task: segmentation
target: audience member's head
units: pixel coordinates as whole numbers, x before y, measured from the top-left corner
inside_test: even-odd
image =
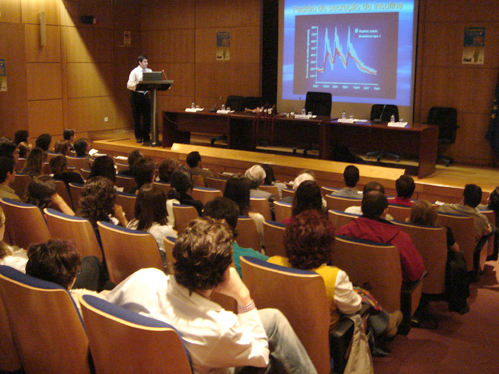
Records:
[[[284,239],[284,243],[286,254],[291,265],[295,268],[305,270],[310,270],[315,269],[328,262],[331,256],[334,239],[335,239],[333,226],[325,215],[316,210],[307,210],[294,217],[293,221],[287,225]]]
[[[135,217],[138,221],[137,229],[143,231],[147,231],[153,224],[155,222],[161,225],[167,225],[166,195],[162,188],[160,188],[150,183],[143,185],[139,190],[137,196],[134,213]]]
[[[14,142],[17,146],[18,145],[22,142],[28,143],[28,140],[29,134],[27,130],[19,130],[15,132],[14,138]]]
[[[141,158],[135,162],[132,168],[132,174],[134,178],[138,188],[142,187],[145,184],[152,183],[153,179],[154,179],[155,165],[153,160],[149,158]]]
[[[132,170],[133,166],[139,159],[144,158],[140,150],[133,150],[129,155],[127,159],[128,165],[130,170]]]
[[[263,182],[264,185],[273,185],[273,184],[276,180],[273,170],[271,166],[267,164],[263,164],[261,165],[264,170],[266,174],[266,176]]]
[[[87,155],[88,153],[88,149],[90,144],[88,140],[84,138],[80,138],[76,140],[74,144],[74,147],[76,154],[77,157],[83,157]]]
[[[172,174],[174,170],[178,168],[180,164],[178,160],[173,158],[168,158],[164,160],[163,160],[159,167],[159,181],[162,182],[166,183],[170,183],[171,174]]]
[[[491,193],[488,199],[488,208],[495,211],[497,217],[499,218],[499,187],[496,187]]]
[[[4,183],[5,182],[10,183],[13,181],[13,177],[15,174],[14,169],[15,167],[13,159],[12,159],[8,157],[0,157],[0,183]]]
[[[91,168],[91,172],[89,178],[101,176],[108,178],[113,184],[116,180],[116,171],[114,161],[111,156],[106,155],[100,156],[95,159],[93,163]]]
[[[405,174],[401,176],[396,180],[396,185],[397,195],[398,197],[410,199],[412,196],[415,190],[415,184],[413,178]]]
[[[89,220],[95,228],[98,221],[110,222],[109,216],[114,214],[114,206],[117,194],[110,179],[102,176],[99,176],[88,179],[83,188],[81,194],[79,215]]]
[[[373,191],[377,191],[383,194],[385,194],[385,190],[383,186],[378,182],[374,181],[370,181],[364,186],[363,190],[363,194],[367,194],[369,192]]]
[[[31,204],[35,205],[42,210],[50,206],[51,204],[51,198],[57,191],[55,183],[52,177],[48,175],[41,175],[32,179],[27,185],[26,190],[25,202]]]
[[[418,200],[413,204],[411,208],[411,212],[409,220],[411,223],[429,226],[436,226],[438,216],[436,210],[429,201],[425,200]]]
[[[215,219],[224,219],[227,223],[236,237],[236,230],[237,222],[239,214],[239,210],[235,202],[229,198],[223,197],[216,197],[216,198],[206,203],[204,207],[203,214],[204,217],[209,217]]]
[[[235,202],[238,208],[241,215],[248,215],[250,208],[250,183],[248,179],[242,175],[238,173],[236,173],[227,180],[225,187],[223,196],[230,199]]]
[[[189,167],[192,168],[198,167],[198,166],[201,161],[201,157],[199,152],[197,151],[193,151],[188,154],[186,158],[186,161]]]
[[[75,130],[71,129],[64,129],[63,132],[63,139],[68,141],[70,142],[74,142]]]
[[[373,219],[374,218],[378,218],[382,216],[385,211],[388,207],[388,203],[387,199],[385,195],[378,191],[371,191],[366,194],[364,194],[362,199],[361,206],[362,212],[365,217]]]
[[[81,258],[79,253],[70,241],[58,240],[51,239],[46,243],[31,244],[27,251],[28,259],[26,266],[26,274],[37,278],[55,283],[69,290],[73,285],[81,265]]]
[[[258,189],[258,188],[263,182],[266,176],[266,175],[265,171],[261,165],[254,165],[245,171],[245,177],[249,179],[250,185],[250,189]]]
[[[41,148],[35,147],[30,152],[27,158],[23,169],[23,173],[28,173],[33,176],[40,175],[42,174],[45,154]]]
[[[186,167],[182,165],[175,170],[173,172],[170,179],[171,188],[180,194],[185,194],[193,187],[191,175],[189,171]]]
[[[20,142],[17,147],[18,154],[20,158],[26,158],[28,155],[31,149],[31,145],[25,142]]]
[[[16,152],[17,148],[16,144],[10,140],[6,138],[0,138],[0,157],[7,157],[11,158],[16,162],[17,162],[18,156],[18,152]]]
[[[61,154],[54,157],[50,159],[49,163],[51,170],[51,171],[54,175],[58,175],[62,174],[65,170],[67,165],[67,160],[65,156]]]
[[[54,150],[55,153],[65,155],[65,156],[69,154],[70,152],[70,142],[67,140],[60,140],[55,143]]]
[[[297,215],[306,210],[314,209],[320,212],[322,211],[322,195],[321,190],[319,186],[316,181],[307,180],[302,182],[299,186],[294,195],[292,207],[292,213],[293,217]]]
[[[231,230],[227,224],[223,221],[209,218],[197,218],[189,223],[188,227],[180,235],[176,240],[173,250],[173,255],[176,261],[174,265],[175,280],[181,285],[187,288],[190,292],[201,291],[209,291],[216,287],[224,281],[226,272],[232,262],[233,249],[231,244],[233,240],[233,235]]]
[[[343,174],[344,180],[346,186],[352,188],[356,186],[360,178],[359,170],[356,166],[352,165],[348,165],[345,169]]]
[[[51,135],[46,133],[39,135],[35,142],[35,146],[41,149],[46,152],[48,151],[50,146],[51,140]]]
[[[293,187],[293,191],[294,189],[296,191],[301,183],[305,181],[315,181],[315,176],[307,171],[305,172],[306,171],[302,172],[294,179]]]
[[[480,187],[474,184],[467,184],[465,187],[463,194],[464,200],[464,205],[471,206],[469,207],[475,208],[480,204],[482,197],[482,191]]]

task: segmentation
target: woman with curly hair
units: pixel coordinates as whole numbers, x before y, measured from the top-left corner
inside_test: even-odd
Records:
[[[101,176],[96,176],[98,177],[89,178],[83,187],[80,200],[80,208],[78,212],[78,215],[89,220],[98,236],[97,223],[99,221],[112,222],[112,223],[126,227],[128,222],[123,212],[123,209],[120,205],[116,204],[116,199],[117,193],[114,188],[113,183],[108,178]]]
[[[58,193],[53,178],[48,175],[42,175],[36,177],[29,182],[26,188],[25,202],[31,204],[35,205],[42,211],[46,208],[53,207],[68,215],[75,215],[74,211],[70,208],[64,200]]]
[[[180,166],[180,164],[178,160],[173,158],[168,158],[164,160],[163,160],[160,165],[158,169],[159,175],[158,173],[157,181],[164,183],[170,183],[170,179],[173,172],[175,170]]]
[[[335,328],[342,314],[350,314],[358,312],[361,308],[362,297],[356,292],[346,272],[334,266],[327,265],[332,253],[334,238],[334,228],[325,215],[314,209],[309,209],[299,214],[287,225],[284,242],[287,258],[279,256],[272,257],[267,261],[278,265],[316,272],[324,279],[327,295],[330,305],[331,318],[330,323],[330,332]],[[402,319],[402,313],[398,311],[390,314],[383,310],[377,314],[370,315],[369,321],[376,337],[382,336],[393,337],[397,332],[398,326]],[[376,353],[386,356],[387,352],[378,347]]]
[[[28,174],[32,177],[38,176],[42,174],[43,168],[43,164],[45,157],[45,153],[41,148],[35,147],[29,153],[24,167],[21,173]]]

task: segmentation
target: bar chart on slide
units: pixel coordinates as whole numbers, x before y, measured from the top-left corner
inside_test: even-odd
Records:
[[[394,98],[396,94],[396,85],[398,38],[398,13],[394,12],[387,13],[346,15],[296,16],[294,79],[294,93],[302,94],[308,91],[327,91],[340,96],[356,96],[378,98]]]

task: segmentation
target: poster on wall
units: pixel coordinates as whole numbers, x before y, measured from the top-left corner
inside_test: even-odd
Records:
[[[230,58],[230,54],[229,50],[230,44],[230,33],[228,32],[217,32],[217,38],[216,59],[219,60],[229,60]]]
[[[5,59],[0,59],[0,92],[6,92],[7,90],[7,80],[5,63]]]
[[[484,62],[485,33],[485,27],[465,27],[464,36],[464,41],[462,63],[465,64],[483,64]]]

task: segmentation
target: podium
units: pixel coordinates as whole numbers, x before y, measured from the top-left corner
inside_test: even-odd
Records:
[[[157,91],[166,91],[173,84],[173,80],[162,80],[158,81],[142,81],[138,83],[136,87],[136,91],[150,91],[152,97],[151,120],[151,138],[152,138],[150,142],[145,142],[143,146],[161,146],[158,137],[157,110]]]

